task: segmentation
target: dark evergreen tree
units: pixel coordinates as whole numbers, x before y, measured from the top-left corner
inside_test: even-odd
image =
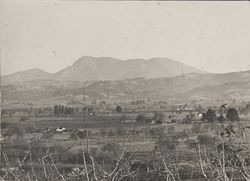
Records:
[[[226,119],[230,121],[239,121],[240,120],[238,112],[235,108],[231,108],[229,109],[228,110],[226,115]]]
[[[64,114],[68,114],[68,107],[66,105],[64,108]]]
[[[116,108],[116,112],[119,113],[123,112],[122,111],[122,107],[121,106],[117,106]]]
[[[206,113],[205,117],[208,122],[214,122],[215,121],[217,117],[215,111],[209,108],[207,112]]]
[[[57,115],[58,115],[59,111],[59,107],[60,106],[56,105],[54,107],[54,114]]]

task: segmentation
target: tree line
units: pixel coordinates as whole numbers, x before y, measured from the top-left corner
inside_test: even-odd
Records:
[[[74,108],[62,105],[55,105],[54,108],[54,113],[55,115],[64,114],[69,115],[74,114]]]

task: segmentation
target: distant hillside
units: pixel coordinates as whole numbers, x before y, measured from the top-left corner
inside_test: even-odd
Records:
[[[97,100],[114,100],[145,99],[158,100],[162,99],[167,100],[165,99],[188,100],[192,99],[199,100],[215,100],[219,98],[227,99],[238,98],[250,100],[250,71],[240,72],[222,74],[204,74],[192,73],[185,75],[167,78],[162,78],[148,79],[142,78],[111,81],[96,81],[90,82],[85,91],[86,97],[90,100],[96,99]],[[50,103],[51,102],[61,102],[65,103],[74,102],[82,102],[83,85],[81,82],[75,81],[61,81],[51,80],[49,81],[32,81],[24,83],[12,84],[2,86],[2,98],[3,102],[14,101],[34,101]]]
[[[23,82],[37,80],[42,80],[51,79],[51,74],[44,71],[40,69],[36,68],[35,69],[31,69],[26,71],[23,71],[15,73],[8,75],[2,76],[1,79],[2,83],[5,84],[20,82]]]
[[[175,61],[165,58],[155,58],[147,60],[141,59],[121,60],[107,57],[103,57],[97,58],[88,56],[84,56],[79,59],[73,63],[73,65],[67,67],[54,74],[50,74],[46,72],[39,69],[34,69],[26,71],[16,73],[4,76],[2,78],[3,83],[24,82],[34,80],[69,80],[73,81],[112,80],[118,80],[131,79],[141,77],[146,78],[150,78],[171,77],[189,73],[203,73],[197,69]]]
[[[100,96],[99,98],[103,98],[108,97],[116,99],[122,98],[125,99],[132,98],[157,99],[165,99],[169,98],[184,99],[194,98],[199,99],[212,99],[212,98],[216,99],[219,97],[228,98],[233,96],[237,96],[242,98],[245,96],[250,98],[250,71],[245,72],[241,72],[222,74],[201,74],[193,73],[182,76],[178,76],[169,78],[145,79],[136,79],[124,81],[110,81],[98,82],[94,83],[88,87],[89,92],[91,92],[95,97]]]

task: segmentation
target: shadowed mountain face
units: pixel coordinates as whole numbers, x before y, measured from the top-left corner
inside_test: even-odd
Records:
[[[95,81],[89,82],[85,92],[86,96],[89,100],[120,100],[139,99],[160,100],[173,99],[181,101],[194,100],[202,100],[213,101],[219,98],[226,100],[229,100],[233,98],[239,98],[247,100],[250,100],[250,71],[243,72],[239,72],[222,74],[204,74],[192,73],[175,77],[148,79],[143,78],[109,81]],[[40,102],[43,101],[47,103],[51,102],[56,103],[61,102],[65,103],[74,102],[82,102],[83,84],[78,81],[63,81],[51,80],[49,81],[30,81],[25,83],[11,84],[2,86],[2,98],[3,102],[14,101],[36,101]]]
[[[148,60],[140,59],[122,60],[106,57],[102,57],[98,58],[85,56],[79,59],[71,65],[54,74],[50,74],[43,71],[39,69],[34,69],[4,76],[2,78],[3,83],[7,83],[22,82],[34,80],[69,80],[74,81],[111,80],[120,80],[137,78],[139,77],[148,78],[171,77],[189,73],[203,73],[197,69],[175,61],[165,58],[155,58]]]

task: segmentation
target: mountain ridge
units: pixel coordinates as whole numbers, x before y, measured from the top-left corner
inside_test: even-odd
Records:
[[[139,77],[152,78],[167,77],[171,77],[194,72],[199,73],[206,73],[196,68],[192,67],[171,59],[165,58],[137,59],[131,59],[123,60],[110,57],[103,57],[83,56],[78,59],[71,65],[64,68],[54,73],[50,73],[43,71],[45,70],[37,69],[32,76],[31,70],[23,71],[12,74],[1,76],[3,83],[26,82],[25,81],[46,79],[57,80],[85,81],[112,80],[121,80],[135,78]],[[41,76],[38,76],[40,72]]]
[[[50,79],[50,77],[52,74],[45,71],[39,68],[33,68],[23,71],[19,71],[15,73],[10,74],[2,76],[1,77],[1,82],[4,83],[22,82],[30,81],[34,80],[39,80]],[[34,78],[35,76],[35,79]]]

